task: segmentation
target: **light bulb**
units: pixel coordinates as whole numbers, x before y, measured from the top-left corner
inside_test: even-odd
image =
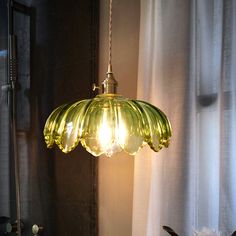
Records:
[[[100,146],[100,149],[103,150],[104,154],[110,157],[114,154],[122,151],[126,140],[127,131],[125,127],[124,123],[121,119],[119,122],[111,124],[108,117],[104,115],[104,118],[102,122],[98,128],[98,132],[97,136],[98,142]]]

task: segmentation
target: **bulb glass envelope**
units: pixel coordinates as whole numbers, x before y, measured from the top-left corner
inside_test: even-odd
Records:
[[[150,104],[143,101],[131,100],[115,94],[101,94],[92,99],[83,100],[73,103],[62,105],[53,111],[47,120],[44,130],[44,136],[48,148],[51,148],[55,142],[61,150],[66,153],[71,151],[81,142],[82,146],[95,157],[104,154],[111,157],[116,152],[124,151],[131,155],[135,155],[140,148],[147,144],[156,152],[164,147],[168,147],[171,135],[171,126],[166,116],[161,110]]]

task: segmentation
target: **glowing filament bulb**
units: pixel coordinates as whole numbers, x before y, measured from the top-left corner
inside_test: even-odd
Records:
[[[109,146],[110,146],[112,139],[112,133],[111,126],[110,128],[106,121],[103,121],[99,128],[98,135],[99,143],[102,148],[103,149],[104,149]]]
[[[104,152],[107,156],[111,157],[114,154],[121,151],[124,145],[126,140],[126,136],[127,132],[125,126],[123,122],[119,122],[118,126],[116,123],[114,126],[112,126],[110,125],[108,119],[107,120],[105,116],[99,128],[98,129],[98,138],[100,147]]]

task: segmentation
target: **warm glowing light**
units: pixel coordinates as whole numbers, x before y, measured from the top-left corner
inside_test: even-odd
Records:
[[[105,122],[107,121],[103,121],[103,122],[98,129],[98,137],[99,143],[102,149],[104,149],[111,145],[112,141],[112,132],[111,127],[109,127],[107,123]]]
[[[147,144],[156,152],[164,147],[168,147],[171,135],[171,129],[169,121],[163,112],[159,109],[143,101],[130,100],[118,95],[103,94],[98,96],[91,100],[84,100],[71,104],[65,104],[55,110],[49,117],[46,123],[44,131],[45,140],[48,147],[52,147],[55,142],[63,152],[67,153],[73,150],[80,142],[84,148],[94,156],[99,156],[103,154],[110,157],[116,153],[123,151],[131,155],[135,155],[141,147]]]
[[[122,120],[121,120],[114,125],[116,126],[111,126],[113,125],[109,124],[109,120],[106,115],[105,115],[101,124],[98,128],[98,140],[100,147],[101,150],[104,150],[105,155],[109,156],[110,157],[114,154],[122,151],[123,148],[125,144],[126,139],[127,131],[124,124]]]

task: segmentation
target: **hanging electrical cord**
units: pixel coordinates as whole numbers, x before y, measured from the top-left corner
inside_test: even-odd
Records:
[[[108,72],[111,72],[112,70],[112,12],[113,14],[112,9],[113,2],[114,1],[110,0],[109,13],[109,50],[108,65]]]

